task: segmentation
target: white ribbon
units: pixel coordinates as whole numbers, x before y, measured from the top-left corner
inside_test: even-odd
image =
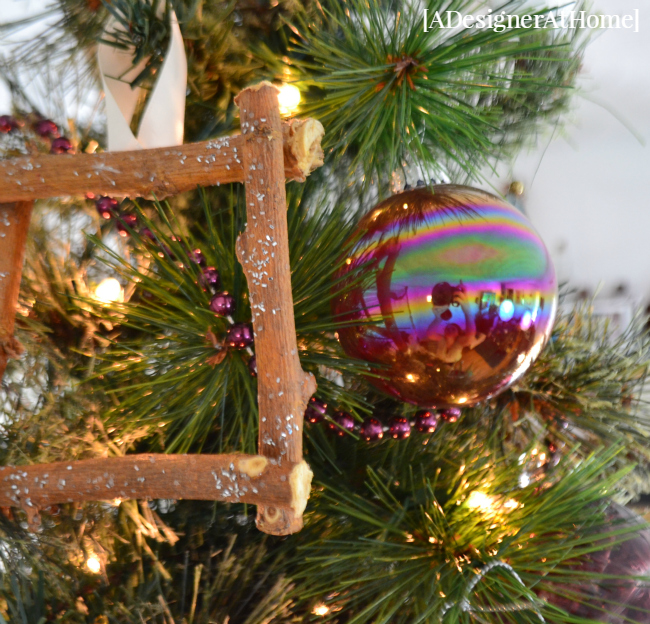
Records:
[[[187,62],[181,33],[175,13],[170,11],[171,33],[169,45],[155,84],[149,96],[136,138],[131,130],[130,125],[138,101],[144,90],[138,87],[132,89],[129,83],[141,72],[146,64],[146,59],[132,69],[133,56],[128,52],[103,43],[98,46],[98,62],[105,94],[107,121],[108,151],[125,151],[179,145],[183,143],[187,72]],[[107,25],[107,32],[115,28],[116,21],[112,18]]]

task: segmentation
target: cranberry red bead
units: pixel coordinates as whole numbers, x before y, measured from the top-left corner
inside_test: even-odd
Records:
[[[117,216],[119,207],[119,202],[115,199],[107,196],[98,197],[95,201],[95,204],[97,211],[103,219],[109,219]]]
[[[383,438],[383,426],[380,421],[373,417],[366,418],[360,428],[360,435],[367,441],[376,441]]]
[[[20,127],[20,125],[17,120],[13,117],[9,115],[2,115],[0,118],[0,133],[8,133]]]
[[[254,335],[252,325],[248,323],[235,323],[229,328],[226,338],[226,343],[229,347],[236,348],[245,348],[253,344],[254,340]]]
[[[331,419],[335,422],[328,422],[329,428],[339,436],[344,436],[348,432],[350,433],[354,431],[355,425],[355,420],[349,413],[341,411],[336,411]]]
[[[132,230],[136,227],[137,223],[137,216],[133,214],[122,214],[116,224],[116,227],[121,237],[125,237],[129,235]]]
[[[457,422],[461,414],[461,410],[456,408],[449,408],[440,410],[439,414],[441,419],[447,422],[453,423]]]
[[[426,410],[422,410],[416,413],[414,421],[414,426],[420,433],[433,433],[436,429],[439,421],[438,414],[434,411]]]
[[[147,227],[142,227],[144,228],[141,228],[139,233],[141,237],[146,238],[152,242],[157,242],[157,240],[155,236],[151,230]]]
[[[219,288],[220,282],[220,278],[218,270],[214,267],[205,267],[201,272],[199,278],[199,282],[205,290],[209,288],[215,291]]]
[[[209,307],[216,314],[223,317],[230,316],[235,312],[235,302],[233,296],[226,292],[219,292],[212,297]]]
[[[65,153],[74,154],[74,148],[70,140],[64,137],[60,137],[53,140],[51,144],[51,153],[56,154],[63,154]]]
[[[409,437],[411,432],[411,425],[408,419],[400,416],[397,416],[390,419],[389,424],[389,435],[395,439],[405,439]]]
[[[58,126],[51,120],[44,119],[39,121],[34,124],[34,130],[37,134],[43,138],[48,138],[52,139],[59,138],[60,134]]]
[[[326,415],[327,405],[324,401],[315,397],[311,397],[305,412],[304,417],[308,422],[315,424],[323,421]]]
[[[190,260],[199,266],[202,267],[206,266],[206,262],[202,252],[199,248],[189,252],[188,256]]]

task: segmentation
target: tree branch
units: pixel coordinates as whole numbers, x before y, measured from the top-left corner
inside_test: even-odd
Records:
[[[128,152],[104,152],[97,154],[45,155],[0,161],[0,203],[6,203],[54,197],[81,196],[89,192],[115,197],[140,197],[160,199],[192,189],[198,185],[211,186],[221,183],[244,182],[242,155],[245,141],[241,134],[192,144]],[[308,119],[282,123],[284,157],[281,178],[302,181],[314,169],[323,164],[320,142],[323,135],[323,128],[319,121]]]

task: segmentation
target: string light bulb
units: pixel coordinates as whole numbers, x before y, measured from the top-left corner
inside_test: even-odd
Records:
[[[108,304],[123,301],[124,293],[122,286],[116,278],[109,277],[100,282],[95,289],[94,293],[94,297],[99,303]]]
[[[90,555],[86,561],[86,566],[92,573],[97,574],[101,571],[101,563],[98,557],[94,555]]]
[[[323,616],[327,615],[329,612],[329,607],[322,603],[318,603],[314,608],[312,612],[314,615]]]
[[[299,90],[294,84],[282,84],[279,88],[278,99],[281,115],[287,116],[292,114],[297,108],[301,100],[301,95]]]

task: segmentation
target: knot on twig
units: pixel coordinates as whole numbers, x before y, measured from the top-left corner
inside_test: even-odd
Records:
[[[6,358],[17,358],[24,352],[24,348],[21,344],[15,337],[11,336],[0,337],[0,355],[4,355]]]
[[[387,58],[388,63],[394,65],[394,71],[397,75],[396,87],[400,87],[405,78],[407,80],[410,88],[415,91],[416,89],[415,85],[413,82],[413,77],[419,72],[427,73],[428,71],[417,59],[409,55],[395,56],[389,55]]]

